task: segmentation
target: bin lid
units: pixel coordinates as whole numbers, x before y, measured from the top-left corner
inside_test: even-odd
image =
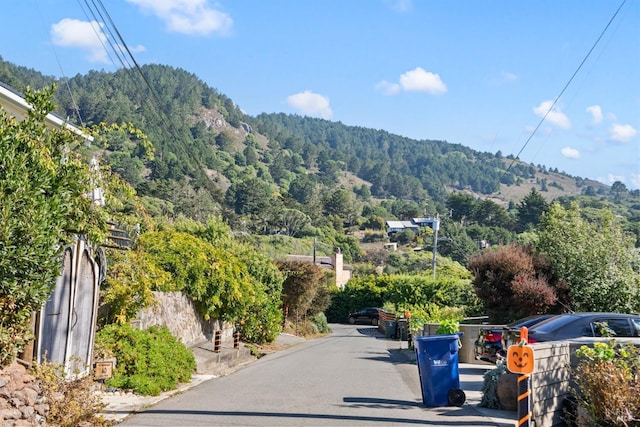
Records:
[[[415,337],[416,340],[421,341],[428,341],[445,340],[449,341],[450,340],[458,340],[459,336],[457,334],[453,335],[427,335],[419,336]]]

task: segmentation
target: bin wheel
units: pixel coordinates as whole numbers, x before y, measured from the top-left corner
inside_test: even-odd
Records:
[[[466,396],[463,390],[454,388],[454,389],[449,390],[448,395],[448,403],[452,406],[457,406],[459,407],[463,405],[466,399]]]

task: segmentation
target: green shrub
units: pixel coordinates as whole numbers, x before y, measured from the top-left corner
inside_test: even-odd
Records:
[[[175,389],[179,382],[189,382],[196,367],[195,359],[191,351],[173,336],[167,328],[154,326],[146,330],[137,330],[128,325],[109,325],[97,333],[96,340],[97,344],[115,356],[117,361],[113,377],[106,382],[109,386],[125,389],[132,389],[135,393],[143,395],[157,395],[164,391]]]
[[[459,322],[450,319],[446,319],[441,321],[436,331],[436,334],[450,335],[458,332],[460,327]]]
[[[262,344],[270,343],[275,340],[282,328],[281,329],[283,315],[279,307],[279,294],[277,302],[272,296],[264,292],[258,294],[252,306],[248,307],[247,315],[242,320],[238,321],[236,325],[241,335],[243,341],[251,343]]]
[[[324,313],[318,313],[311,318],[312,323],[314,324],[317,329],[318,333],[322,333],[323,334],[331,332],[331,330],[328,325],[327,320],[327,319]]]
[[[381,307],[384,301],[382,293],[383,289],[378,286],[374,275],[370,276],[353,278],[348,282],[343,290],[337,289],[331,290],[331,304],[325,311],[328,321],[332,323],[339,323],[346,322],[349,313],[365,307]]]

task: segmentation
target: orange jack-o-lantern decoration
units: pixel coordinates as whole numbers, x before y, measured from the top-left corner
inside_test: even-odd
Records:
[[[508,347],[507,358],[507,367],[510,372],[521,374],[532,374],[534,367],[534,355],[532,347],[525,345],[513,345]]]

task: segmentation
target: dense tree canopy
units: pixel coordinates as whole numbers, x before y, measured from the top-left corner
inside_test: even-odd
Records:
[[[640,274],[637,251],[634,250],[632,237],[624,233],[618,221],[610,211],[601,210],[595,221],[588,221],[581,216],[581,211],[575,203],[567,210],[555,202],[543,216],[536,248],[551,260],[555,274],[568,283],[573,303],[572,309],[579,311],[605,311],[636,312],[640,310]]]

